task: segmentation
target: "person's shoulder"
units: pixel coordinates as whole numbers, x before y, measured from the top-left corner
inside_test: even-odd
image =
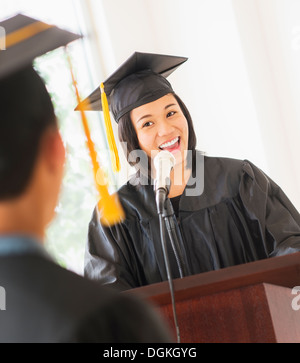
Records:
[[[45,273],[45,284],[48,281],[55,281],[55,285],[49,284],[49,288],[55,290],[57,296],[61,296],[61,299],[72,302],[74,311],[77,310],[84,311],[85,309],[89,309],[93,310],[100,306],[111,306],[111,304],[117,303],[125,299],[127,302],[128,298],[133,304],[137,303],[135,298],[128,297],[122,294],[117,290],[107,287],[96,281],[87,278],[77,273],[67,269],[50,260],[40,259],[39,264],[39,271]],[[136,305],[140,306],[139,301]]]
[[[132,342],[142,342],[147,341],[148,337],[141,327],[147,325],[154,341],[168,341],[169,337],[168,332],[148,303],[134,296],[127,295],[111,288],[104,286],[98,282],[82,276],[59,265],[53,261],[42,258],[36,258],[34,269],[43,277],[42,285],[48,287],[44,290],[41,285],[35,287],[35,291],[39,291],[39,299],[44,302],[41,310],[48,314],[51,310],[52,324],[60,327],[60,332],[57,339],[63,341],[112,342],[128,342],[126,334]],[[39,280],[35,278],[34,285]],[[61,329],[62,325],[66,328]]]
[[[213,167],[221,170],[234,172],[238,172],[243,169],[244,165],[249,161],[241,159],[227,157],[217,156],[209,156],[204,154],[204,160],[205,166],[209,168]]]
[[[128,302],[128,298],[123,297],[121,293],[105,287],[95,281],[90,280],[57,264],[53,259],[41,255],[28,254],[0,257],[0,266],[1,284],[5,286],[7,295],[11,302],[2,326],[12,326],[8,333],[0,328],[0,341],[17,341],[21,340],[30,341],[71,341],[76,338],[76,334],[82,331],[88,331],[87,321],[98,320],[94,330],[95,336],[90,335],[88,339],[105,339],[105,328],[108,329],[109,324],[114,325],[118,323],[118,313],[126,315],[133,320],[135,316],[129,309],[130,303],[137,312],[140,308],[140,303],[135,301]],[[30,333],[27,337],[23,335],[25,326],[30,326]],[[100,323],[105,318],[104,329]],[[101,337],[97,338],[99,332],[103,333]]]
[[[210,156],[204,155],[204,163],[206,172],[212,172],[216,174],[220,174],[220,173],[228,175],[235,175],[240,177],[245,174],[249,175],[250,177],[254,179],[256,175],[260,174],[264,175],[263,171],[258,167],[254,163],[247,159],[242,159],[226,157],[216,156]]]
[[[67,304],[72,301],[73,309],[83,310],[86,308],[93,308],[94,305],[100,303],[98,302],[104,303],[106,299],[113,298],[116,294],[105,288],[95,281],[86,278],[78,272],[73,271],[60,265],[52,258],[46,258],[39,256],[28,256],[19,261],[17,265],[24,265],[24,267],[19,267],[20,271],[25,270],[27,265],[32,265],[32,271],[36,272],[27,276],[27,279],[34,279],[33,281],[36,288],[42,288],[42,285],[46,284],[49,288],[44,293],[48,295],[55,293],[56,297],[55,301],[64,300]],[[38,275],[43,277],[42,279],[38,277]],[[60,306],[65,306],[65,303]],[[32,276],[36,275],[35,278]]]
[[[241,184],[249,175],[254,181],[255,175],[255,167],[249,160],[226,157],[204,155],[204,189],[205,193],[210,199],[210,203],[216,203],[225,199],[234,197],[239,194]]]
[[[65,285],[68,289],[65,294],[75,307],[70,308],[75,311],[74,318],[75,324],[78,328],[78,339],[91,341],[114,342],[171,342],[170,333],[158,314],[148,302],[142,300],[136,296],[119,291],[102,285],[98,282],[87,278],[65,269],[59,266],[54,266],[61,279],[61,283]],[[91,334],[98,331],[98,336]],[[145,332],[144,326],[148,326]]]
[[[245,185],[248,179],[251,183],[255,183],[259,185],[264,189],[267,189],[271,181],[269,177],[265,174],[266,173],[251,161],[247,159],[239,159],[224,157],[217,157],[205,156],[205,172],[215,178],[222,176],[225,176],[224,180],[233,185],[238,186],[242,181]]]
[[[241,178],[245,164],[245,160],[231,158],[227,157],[212,156],[208,156],[204,155],[204,173],[206,180],[217,180],[231,183],[233,185],[238,184]]]

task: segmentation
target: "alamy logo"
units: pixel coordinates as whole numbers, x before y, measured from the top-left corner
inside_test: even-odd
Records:
[[[296,295],[292,300],[292,301],[291,305],[293,310],[297,311],[300,310],[300,286],[296,286],[291,290],[292,295]]]
[[[153,174],[150,181],[148,177],[149,167],[150,160],[156,156],[158,152],[157,150],[151,150],[151,158],[148,157],[144,150],[138,149],[127,152],[127,142],[121,142],[121,146],[125,154],[129,163],[134,166],[136,175],[137,177],[133,178],[129,173],[126,176],[126,180],[128,180],[131,185],[148,185],[155,182],[155,178]],[[193,175],[188,179],[186,193],[187,196],[200,196],[204,190],[204,154],[197,152],[195,156],[195,164],[196,166]],[[177,154],[178,162],[182,162],[182,156],[188,165],[193,165],[193,154],[191,150],[186,150],[183,155]],[[174,174],[173,181],[174,185],[182,185],[183,182],[181,168],[177,168]],[[102,186],[106,184],[106,180],[103,176],[102,171],[99,169],[96,174],[96,180],[99,185]],[[127,170],[127,172],[132,172],[132,170]]]
[[[1,286],[0,287],[0,310],[6,310],[6,293],[5,289]]]
[[[1,27],[0,25],[0,50],[6,50],[6,33],[4,27]]]

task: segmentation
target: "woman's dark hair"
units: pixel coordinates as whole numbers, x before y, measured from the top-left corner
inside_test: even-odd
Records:
[[[41,137],[45,130],[51,126],[56,127],[56,119],[54,109],[50,97],[42,80],[30,65],[25,69],[5,78],[0,81],[0,200],[4,200],[18,197],[26,188],[30,180],[38,153]]]
[[[129,160],[129,154],[136,150],[140,150],[138,139],[133,125],[130,116],[129,112],[120,118],[118,125],[118,133],[120,142],[126,143],[126,149],[125,151],[128,163],[133,167],[136,163],[136,162]],[[189,134],[188,139],[188,150],[192,150],[192,159],[194,164],[196,149],[196,142],[197,142],[192,119],[188,110],[186,106],[183,102],[178,95],[174,94],[174,96],[178,103],[187,121],[188,125]]]

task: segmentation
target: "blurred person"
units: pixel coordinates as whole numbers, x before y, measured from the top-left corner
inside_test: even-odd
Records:
[[[59,131],[52,103],[43,81],[32,65],[34,58],[76,39],[77,35],[20,14],[0,23],[6,32],[6,50],[0,51],[0,280],[1,292],[5,291],[6,310],[0,311],[0,342],[106,342],[110,343],[137,342],[171,342],[169,332],[152,306],[132,297],[116,294],[87,279],[61,267],[52,259],[43,246],[46,228],[54,216],[55,207],[57,203],[64,170],[65,150]]]

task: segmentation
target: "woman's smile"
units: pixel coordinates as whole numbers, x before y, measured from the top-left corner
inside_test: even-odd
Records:
[[[164,150],[166,150],[170,152],[174,152],[178,150],[179,150],[180,146],[180,136],[176,137],[172,140],[164,143],[159,146],[159,149]]]

